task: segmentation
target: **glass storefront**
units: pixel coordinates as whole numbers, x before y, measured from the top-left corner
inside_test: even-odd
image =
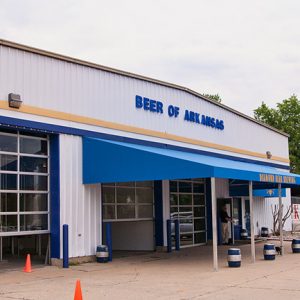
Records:
[[[137,220],[153,220],[153,212],[154,194],[153,181],[144,181],[142,182],[130,182],[122,183],[102,184],[103,221]]]
[[[180,227],[180,242],[181,246],[188,246],[206,243],[207,239],[206,226],[206,210],[205,187],[205,179],[194,179],[192,180],[188,179],[186,180],[182,180],[170,181],[170,214],[171,220],[179,219]],[[172,234],[175,234],[173,224],[172,229]]]
[[[0,134],[0,233],[18,233],[46,231],[49,230],[49,147],[48,137],[45,135],[32,136],[27,133],[8,131],[1,131]]]

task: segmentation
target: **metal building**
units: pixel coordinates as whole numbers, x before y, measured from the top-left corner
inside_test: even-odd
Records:
[[[108,222],[112,224],[113,248],[117,250],[156,250],[167,246],[166,219],[180,219],[180,242],[182,247],[206,244],[212,238],[216,247],[217,241],[218,214],[219,204],[229,204],[232,214],[243,228],[252,225],[252,235],[258,234],[261,226],[270,226],[270,197],[279,194],[286,204],[290,204],[289,190],[284,189],[300,183],[298,175],[289,173],[288,136],[237,111],[208,99],[197,93],[184,87],[33,48],[0,39],[0,155],[1,159],[0,220],[1,257],[32,247],[41,254],[48,246],[52,262],[62,258],[62,224],[69,224],[69,256],[88,260],[94,257],[97,245],[105,243],[104,224]],[[253,207],[252,223],[247,219]]]

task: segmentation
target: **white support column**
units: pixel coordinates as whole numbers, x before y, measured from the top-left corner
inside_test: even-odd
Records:
[[[250,221],[251,239],[251,253],[252,263],[255,263],[255,248],[254,231],[254,225],[253,218],[254,220],[253,211],[253,182],[251,181],[249,181],[249,195],[250,213]]]
[[[283,245],[283,228],[282,223],[283,211],[282,198],[282,194],[281,183],[278,184],[278,188],[279,206],[279,217],[278,215],[279,222],[280,240],[281,255],[285,254],[284,253]]]
[[[217,240],[217,210],[216,195],[216,191],[215,178],[211,178],[211,188],[212,214],[212,226],[213,246],[213,267],[214,271],[218,271],[218,259]]]

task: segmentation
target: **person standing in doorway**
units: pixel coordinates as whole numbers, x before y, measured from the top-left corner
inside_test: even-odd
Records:
[[[225,204],[224,204],[221,209],[220,216],[222,227],[222,241],[223,245],[228,245],[229,243],[229,226],[228,222],[229,222],[233,219],[231,218],[230,218],[227,212],[227,209]]]

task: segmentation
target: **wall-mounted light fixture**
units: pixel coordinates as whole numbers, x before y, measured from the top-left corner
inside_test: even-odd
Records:
[[[266,151],[266,155],[268,159],[271,159],[272,155],[273,154],[269,151]]]
[[[11,93],[8,95],[8,99],[9,107],[14,108],[15,108],[19,109],[22,103],[21,96],[18,94]]]

